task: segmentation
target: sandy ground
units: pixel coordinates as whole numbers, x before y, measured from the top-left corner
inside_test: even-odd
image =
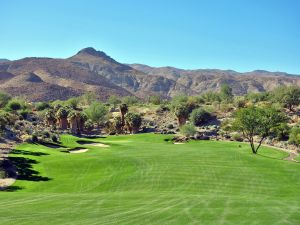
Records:
[[[83,153],[88,151],[88,149],[80,149],[76,150],[70,150],[69,153],[75,154],[79,153]]]
[[[103,148],[107,147],[111,147],[110,146],[105,144],[99,143],[90,143],[88,144],[83,144],[85,145],[97,147],[105,147]]]

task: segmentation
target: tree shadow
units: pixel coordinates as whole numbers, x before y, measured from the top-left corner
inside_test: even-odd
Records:
[[[13,149],[11,152],[11,154],[18,154],[27,155],[38,156],[42,156],[49,155],[48,153],[38,152],[34,152],[30,151],[22,150]]]
[[[60,148],[64,148],[66,147],[62,145],[57,143],[52,143],[44,142],[40,144],[42,144],[42,145],[47,147],[50,148],[54,148],[55,149]]]
[[[8,157],[9,162],[13,165],[16,171],[18,181],[19,180],[24,180],[37,182],[42,181],[48,181],[52,178],[40,176],[38,172],[34,170],[32,165],[37,163],[39,162],[33,159],[30,159],[22,157],[15,157],[9,156],[11,157]]]
[[[20,190],[24,189],[23,188],[19,186],[9,186],[7,187],[3,187],[5,188],[0,189],[0,191],[5,192],[14,192]]]

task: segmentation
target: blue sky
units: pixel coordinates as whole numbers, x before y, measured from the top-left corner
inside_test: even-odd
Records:
[[[107,1],[97,0],[0,0],[0,58],[17,59],[29,56],[42,56],[62,58],[68,57],[85,47],[93,47],[106,53],[117,60],[124,63],[140,63],[155,66],[173,66],[187,69],[206,68],[233,69],[241,72],[262,69],[273,71],[283,71],[300,75],[300,1],[296,0],[164,0],[113,0]]]

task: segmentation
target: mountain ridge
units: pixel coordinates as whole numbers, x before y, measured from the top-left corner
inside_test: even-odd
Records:
[[[233,94],[240,95],[250,92],[258,92],[271,90],[280,85],[296,85],[300,86],[300,76],[281,72],[271,72],[263,70],[255,70],[251,72],[241,73],[231,70],[207,69],[184,70],[169,66],[163,67],[153,67],[142,64],[123,64],[117,61],[102,51],[98,51],[92,47],[88,47],[79,51],[74,55],[65,59],[61,59],[42,57],[29,57],[17,60],[0,62],[0,79],[2,75],[0,90],[6,91],[13,95],[22,95],[26,97],[31,101],[35,101],[63,99],[74,96],[78,96],[88,91],[92,91],[102,99],[106,99],[112,95],[123,96],[130,95],[134,95],[141,98],[147,98],[149,95],[158,94],[166,98],[172,97],[182,93],[190,95],[197,95],[209,91],[218,91],[223,83],[228,83],[233,89]],[[35,95],[28,95],[31,91]],[[36,85],[46,88],[44,90]]]

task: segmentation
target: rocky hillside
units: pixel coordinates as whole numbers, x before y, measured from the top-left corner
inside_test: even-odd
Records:
[[[123,96],[128,95],[135,95],[143,98],[155,93],[159,94],[166,97],[171,97],[179,93],[183,93],[196,95],[208,91],[217,91],[223,83],[227,83],[231,85],[235,94],[239,95],[249,92],[258,92],[270,90],[280,85],[300,85],[300,76],[297,76],[284,73],[275,73],[264,71],[255,71],[247,73],[240,73],[229,70],[184,70],[171,67],[166,67],[156,68],[138,64],[126,65],[118,62],[108,56],[103,52],[90,48],[85,48],[72,57],[65,59],[41,58],[26,58],[14,61],[0,61],[0,90],[3,90],[13,95],[19,95],[24,96],[31,101],[62,99],[80,95],[88,91],[92,91],[98,95],[103,99],[107,99],[111,95]]]
[[[234,94],[239,95],[245,94],[249,92],[256,92],[269,91],[280,85],[296,85],[300,86],[300,76],[279,72],[270,72],[261,70],[257,70],[252,72],[244,73],[240,73],[230,70],[205,69],[193,70],[184,70],[171,67],[161,67],[157,68],[139,64],[132,64],[131,67],[150,75],[162,76],[175,81],[179,85],[181,85],[192,91],[196,93],[202,93],[208,91],[214,91],[219,90],[220,86],[225,83],[229,84],[233,89]]]

